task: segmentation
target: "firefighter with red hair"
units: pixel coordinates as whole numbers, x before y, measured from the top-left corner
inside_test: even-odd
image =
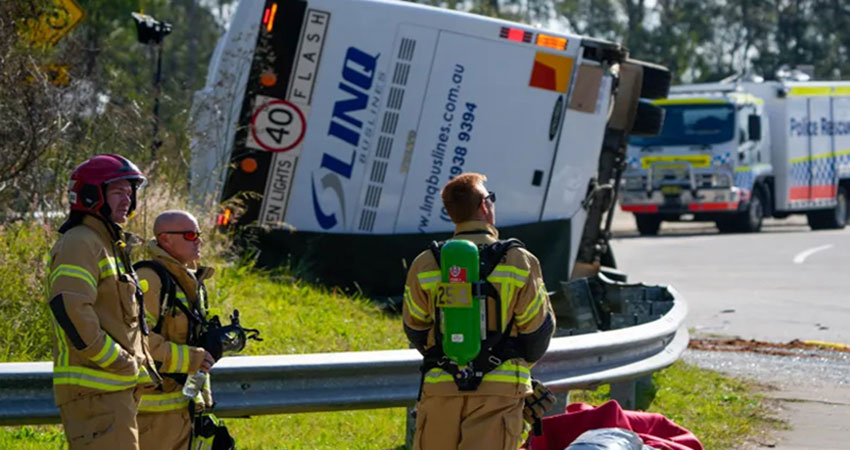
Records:
[[[128,236],[121,227],[134,212],[137,204],[137,192],[146,180],[139,169],[129,160],[119,155],[105,154],[92,157],[74,169],[69,187],[70,215],[59,231],[60,237],[49,253],[47,286],[49,307],[53,315],[53,381],[55,398],[70,449],[139,449],[136,416],[140,395],[140,387],[160,383],[149,351],[141,292],[129,258]]]

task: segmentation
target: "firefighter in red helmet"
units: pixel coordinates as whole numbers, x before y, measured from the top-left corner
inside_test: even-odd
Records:
[[[70,215],[59,231],[60,237],[50,252],[48,264],[48,302],[53,315],[54,394],[70,449],[138,449],[136,414],[140,396],[138,388],[160,382],[149,352],[140,289],[129,258],[128,237],[121,227],[135,211],[137,191],[146,181],[139,169],[123,156],[107,154],[94,156],[76,167],[72,174],[69,189]]]

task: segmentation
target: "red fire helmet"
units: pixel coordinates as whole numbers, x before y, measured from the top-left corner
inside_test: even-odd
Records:
[[[88,212],[109,219],[108,208],[106,204],[106,187],[109,183],[121,180],[130,180],[133,190],[129,212],[131,215],[136,207],[136,190],[145,184],[146,179],[136,165],[122,156],[113,154],[101,154],[88,159],[75,168],[70,177],[69,196],[72,211],[79,211]]]

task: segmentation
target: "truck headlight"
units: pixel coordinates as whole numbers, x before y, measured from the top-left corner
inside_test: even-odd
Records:
[[[644,176],[630,176],[624,178],[624,190],[644,190]]]
[[[725,174],[712,174],[712,186],[722,188],[727,188],[731,186],[731,177]]]

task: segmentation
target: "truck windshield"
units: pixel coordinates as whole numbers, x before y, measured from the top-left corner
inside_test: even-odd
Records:
[[[661,134],[652,138],[630,137],[630,144],[642,147],[672,145],[701,145],[722,143],[733,139],[734,133],[734,106],[726,104],[709,105],[701,104],[693,104],[689,105],[662,105],[666,112]]]

